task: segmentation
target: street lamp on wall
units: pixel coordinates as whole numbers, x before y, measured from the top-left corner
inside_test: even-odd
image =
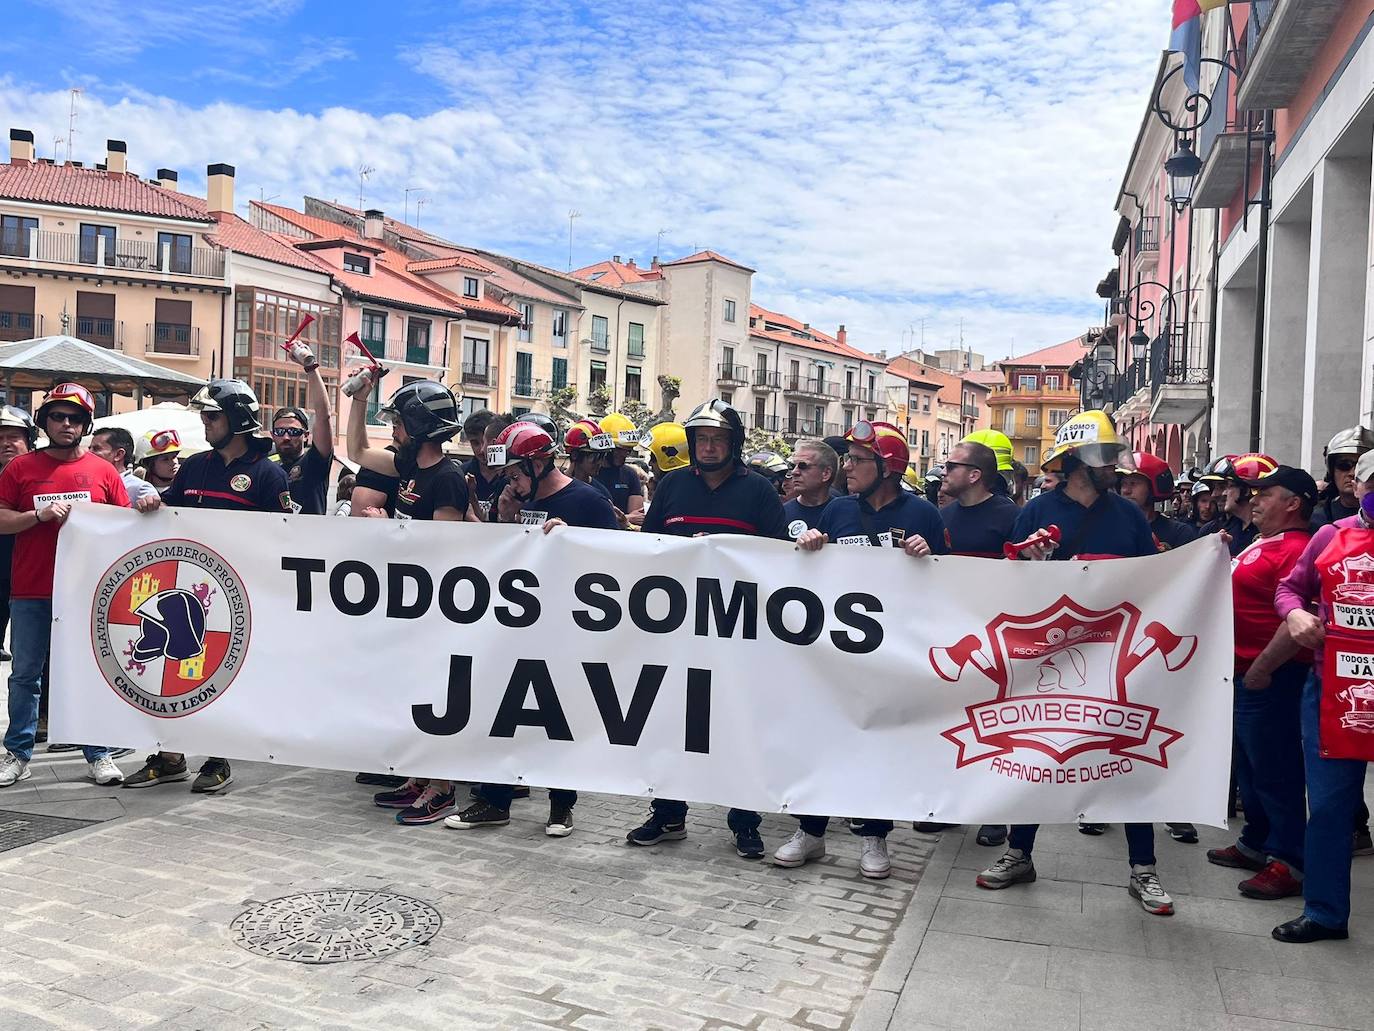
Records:
[[[1202,160],[1194,153],[1191,141],[1186,137],[1182,137],[1179,142],[1177,151],[1165,163],[1165,168],[1169,181],[1168,199],[1175,211],[1181,214],[1191,205],[1193,195],[1202,167]]]
[[[1147,348],[1149,344],[1149,338],[1142,327],[1138,327],[1129,339],[1131,346],[1133,359],[1138,360],[1144,357]]]

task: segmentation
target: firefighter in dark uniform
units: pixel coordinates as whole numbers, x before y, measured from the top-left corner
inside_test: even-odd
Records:
[[[766,478],[748,469],[743,460],[745,429],[738,411],[720,399],[712,399],[697,407],[684,422],[692,466],[667,473],[657,487],[642,526],[642,532],[691,536],[719,533],[745,534],[787,540],[786,520],[778,492]],[[627,834],[629,844],[645,846],[686,837],[685,817],[689,806],[683,801],[654,798],[648,820]],[[758,813],[731,808],[727,823],[734,836],[737,855],[750,859],[762,858],[765,850],[758,829],[761,821]]]
[[[294,508],[285,471],[271,459],[272,441],[257,434],[262,429],[258,399],[247,383],[234,379],[212,379],[190,400],[190,408],[199,410],[206,440],[213,449],[191,456],[182,463],[172,484],[161,496],[161,503],[168,506],[246,512],[292,512]],[[149,756],[143,767],[125,780],[125,788],[141,788],[188,779],[189,773],[184,754],[162,752]],[[233,782],[228,760],[210,756],[202,766],[190,789],[198,793],[216,793]]]

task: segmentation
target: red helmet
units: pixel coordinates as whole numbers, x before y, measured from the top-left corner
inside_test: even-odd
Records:
[[[1169,500],[1173,495],[1175,484],[1174,474],[1166,462],[1158,457],[1144,452],[1135,452],[1133,456],[1135,469],[1118,469],[1124,475],[1141,475],[1149,481],[1152,501],[1159,502]]]
[[[36,422],[42,428],[52,406],[57,403],[68,403],[82,410],[86,414],[85,423],[88,427],[95,418],[95,401],[89,390],[80,384],[71,382],[64,382],[56,385],[50,389],[36,412]]]
[[[903,476],[911,460],[909,447],[899,428],[888,422],[871,422],[864,420],[856,423],[845,435],[845,442],[852,447],[856,446],[873,451],[880,461],[886,475]]]
[[[531,461],[536,458],[552,458],[556,456],[557,449],[551,436],[547,431],[531,423],[516,422],[503,429],[487,450],[488,466],[499,469]]]
[[[614,441],[610,435],[603,433],[597,422],[588,418],[573,423],[564,436],[564,446],[567,452],[606,452],[614,449]]]
[[[1243,481],[1252,481],[1262,478],[1277,469],[1279,464],[1276,459],[1266,454],[1258,453],[1249,453],[1238,456],[1231,462],[1231,478]]]

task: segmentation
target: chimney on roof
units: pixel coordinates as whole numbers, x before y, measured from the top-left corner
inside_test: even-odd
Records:
[[[105,164],[107,171],[111,173],[122,174],[127,172],[127,145],[125,141],[115,140],[107,140],[107,158]]]
[[[808,323],[803,323],[802,326],[803,329],[809,331],[810,329],[810,324]]]
[[[79,169],[83,167],[83,162],[79,161],[70,161],[66,163],[70,167]]]
[[[364,212],[364,237],[368,239],[381,240],[383,236],[384,214],[382,210],[376,209],[370,209]]]
[[[627,263],[628,267],[632,268],[636,268],[636,261],[632,256]]]
[[[847,345],[847,334],[845,324],[840,324],[836,337],[837,341],[842,345]]]
[[[660,258],[656,255],[651,258],[651,268],[658,268],[660,265]]]
[[[621,256],[618,254],[614,254],[612,260],[613,264],[621,264]]]
[[[178,173],[174,170],[163,168],[158,168],[156,175],[156,181],[159,186],[165,189],[175,192],[179,190],[178,181]]]
[[[35,158],[34,136],[31,130],[10,129],[10,160],[12,164],[32,163]]]
[[[207,209],[210,214],[234,214],[234,182],[236,171],[233,165],[217,163],[207,165],[207,188],[206,201]]]

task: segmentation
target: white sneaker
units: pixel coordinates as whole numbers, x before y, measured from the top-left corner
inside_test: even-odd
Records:
[[[1163,889],[1156,872],[1155,867],[1151,866],[1133,866],[1129,888],[1130,894],[1138,900],[1145,911],[1155,915],[1171,915],[1175,912],[1172,898]]]
[[[824,837],[811,835],[798,828],[793,836],[776,850],[773,859],[774,865],[787,868],[800,867],[810,860],[822,858],[826,853]]]
[[[97,785],[106,786],[123,783],[124,779],[124,774],[107,754],[88,764],[90,775]]]
[[[891,865],[885,837],[867,836],[862,838],[863,850],[860,862],[860,871],[864,877],[872,879],[884,879],[890,875]]]
[[[30,778],[32,774],[29,768],[29,763],[20,759],[12,753],[7,751],[0,758],[0,787],[7,787],[19,782]]]

